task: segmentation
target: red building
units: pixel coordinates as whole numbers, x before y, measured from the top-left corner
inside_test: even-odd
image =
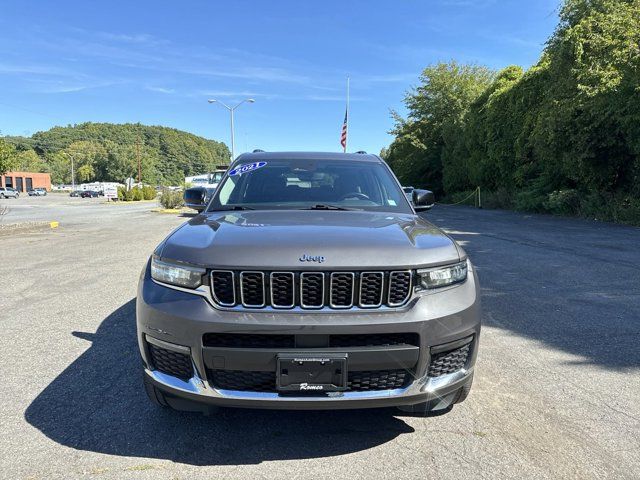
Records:
[[[51,188],[51,181],[49,173],[25,172],[8,172],[0,176],[0,185],[4,187],[11,187],[20,192],[26,192],[32,189],[43,188],[50,192]]]

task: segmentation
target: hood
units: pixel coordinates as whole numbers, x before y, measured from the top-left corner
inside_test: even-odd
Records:
[[[169,236],[157,251],[161,257],[210,267],[236,269],[302,269],[306,270],[411,268],[455,262],[460,259],[460,253],[454,241],[439,229],[417,215],[380,212],[292,210],[260,211],[216,212],[196,216]]]

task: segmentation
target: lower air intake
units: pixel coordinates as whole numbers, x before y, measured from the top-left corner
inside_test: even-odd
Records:
[[[468,344],[453,350],[436,354],[432,356],[428,371],[428,377],[437,377],[458,371],[466,365],[468,357],[470,351],[471,343]]]
[[[241,371],[229,370],[209,370],[208,374],[214,388],[227,390],[261,392],[276,392],[276,372]],[[413,379],[412,371],[398,369],[396,370],[358,371],[348,372],[347,391],[373,391],[397,389],[406,387]]]
[[[149,343],[149,349],[154,368],[160,372],[186,380],[193,376],[193,367],[190,356],[188,354],[176,352],[171,350],[165,349]]]

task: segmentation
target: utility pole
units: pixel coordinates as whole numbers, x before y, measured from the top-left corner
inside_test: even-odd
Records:
[[[67,155],[71,162],[71,169],[72,191],[75,191],[75,183],[74,164],[74,159],[73,155],[63,151],[64,154]]]
[[[136,139],[136,153],[138,168],[138,184],[142,183],[141,182],[141,166],[140,151],[139,136],[137,136]]]

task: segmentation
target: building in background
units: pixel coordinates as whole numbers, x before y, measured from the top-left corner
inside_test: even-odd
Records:
[[[0,186],[14,188],[19,192],[24,193],[37,188],[43,188],[50,192],[51,188],[51,181],[49,173],[28,172],[8,172],[0,176]]]

